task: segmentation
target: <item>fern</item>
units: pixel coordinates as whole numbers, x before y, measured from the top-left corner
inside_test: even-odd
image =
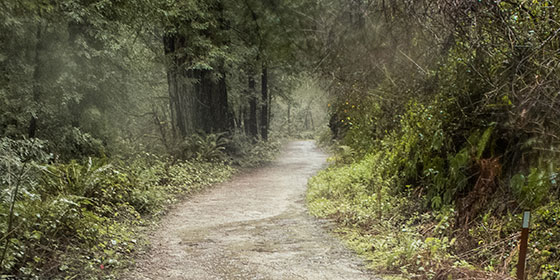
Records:
[[[485,130],[478,142],[477,146],[477,150],[476,159],[480,159],[487,147],[492,135],[495,125],[493,124]]]

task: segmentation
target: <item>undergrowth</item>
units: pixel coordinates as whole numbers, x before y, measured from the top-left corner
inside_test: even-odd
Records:
[[[321,172],[309,182],[309,190],[307,196],[310,212],[316,216],[334,219],[339,225],[337,231],[350,247],[369,261],[369,266],[376,271],[388,274],[401,274],[407,279],[466,279],[463,277],[475,277],[467,279],[505,279],[514,274],[517,260],[518,233],[521,222],[521,213],[509,213],[502,217],[493,216],[491,212],[486,212],[467,230],[457,227],[458,213],[452,206],[430,211],[422,211],[423,207],[417,201],[418,194],[411,192],[406,195],[396,195],[392,189],[394,181],[383,177],[383,152],[373,155],[369,155],[354,164],[333,166]],[[528,264],[530,279],[559,279],[560,256],[556,244],[560,244],[560,205],[556,200],[536,208],[533,212],[533,220]]]
[[[334,144],[332,166],[311,181],[308,199],[313,214],[338,220],[343,235],[352,247],[372,261],[371,265],[379,270],[402,274],[412,279],[506,279],[516,274],[521,213],[530,209],[533,218],[530,230],[527,279],[560,280],[560,208],[560,186],[558,176],[560,172],[559,73],[560,67],[559,36],[551,30],[559,30],[558,1],[460,1],[456,2],[428,1],[405,5],[397,3],[372,7],[362,29],[351,23],[347,30],[362,30],[361,36],[340,36],[339,43],[345,54],[332,67],[325,69],[324,77],[329,83],[329,126]],[[379,58],[374,68],[368,56]],[[345,12],[356,10],[356,6],[349,5]],[[378,32],[382,36],[369,36]]]
[[[271,159],[277,150],[277,144],[243,145],[241,152],[232,157],[221,148],[237,141],[227,142],[215,136],[189,138],[191,145],[184,155],[188,153],[188,159],[180,159],[146,153],[130,156],[125,159],[88,157],[63,163],[53,163],[53,155],[48,153],[46,142],[38,140],[11,140],[3,137],[0,142],[0,257],[1,279],[116,279],[121,270],[130,264],[132,252],[146,245],[140,232],[159,216],[177,199],[229,178],[236,169],[232,166],[254,166]]]
[[[337,230],[350,247],[368,260],[371,268],[382,273],[400,275],[407,279],[508,279],[515,275],[522,210],[532,209],[532,220],[527,268],[529,279],[560,279],[560,253],[557,248],[560,243],[560,205],[558,201],[559,189],[556,177],[558,172],[551,158],[547,165],[532,161],[528,169],[518,168],[504,175],[497,144],[500,140],[499,127],[491,123],[472,130],[462,143],[450,141],[451,137],[443,127],[447,116],[443,110],[411,103],[406,114],[401,117],[399,129],[392,132],[365,154],[357,152],[351,147],[340,144],[334,146],[331,166],[310,180],[307,197],[310,213],[335,220],[339,226]]]

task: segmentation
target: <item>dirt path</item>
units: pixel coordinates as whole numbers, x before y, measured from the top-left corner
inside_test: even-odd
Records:
[[[335,238],[329,234],[326,224],[309,216],[306,211],[304,197],[307,180],[325,165],[326,155],[317,149],[312,141],[298,141],[289,143],[276,161],[268,166],[238,175],[231,180],[178,205],[162,222],[160,229],[151,236],[153,248],[138,260],[136,268],[127,275],[127,279],[377,279],[363,271],[363,264]]]

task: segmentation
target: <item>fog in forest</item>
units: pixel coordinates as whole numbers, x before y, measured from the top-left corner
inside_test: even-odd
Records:
[[[106,0],[17,0],[0,2],[0,279],[120,279],[140,261],[138,254],[150,248],[149,225],[166,220],[166,213],[210,186],[243,186],[236,176],[249,176],[254,169],[254,184],[238,191],[255,194],[251,203],[236,195],[222,205],[225,213],[257,213],[279,216],[269,222],[277,230],[269,234],[284,235],[282,223],[293,223],[302,243],[308,236],[314,245],[303,246],[299,255],[318,254],[314,246],[327,246],[318,224],[305,215],[330,220],[348,255],[329,255],[331,276],[354,262],[350,255],[359,255],[368,269],[345,272],[365,277],[408,279],[560,279],[560,188],[559,184],[560,80],[560,15],[557,1],[300,0],[239,0],[152,0],[130,1]],[[227,279],[236,270],[259,276],[276,280],[283,271],[266,272],[239,264],[214,270],[212,278]],[[276,264],[300,264],[301,277],[312,279],[321,271],[310,262],[291,259]],[[528,252],[519,242],[523,211],[531,211]],[[254,252],[273,253],[285,247],[268,245],[263,232],[257,244],[231,251],[234,255],[254,245]],[[209,191],[208,201],[220,201],[220,193]],[[271,184],[287,180],[298,181],[274,189]],[[291,203],[304,212],[288,216]],[[186,208],[214,217],[212,210]],[[225,243],[227,235],[217,229],[214,233]],[[233,228],[240,237],[256,235]]]

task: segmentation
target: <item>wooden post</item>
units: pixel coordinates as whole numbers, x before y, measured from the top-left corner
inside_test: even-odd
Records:
[[[521,235],[520,241],[519,258],[517,268],[517,280],[525,280],[525,273],[526,259],[528,243],[529,227],[530,211],[525,211],[523,215],[523,219]]]

